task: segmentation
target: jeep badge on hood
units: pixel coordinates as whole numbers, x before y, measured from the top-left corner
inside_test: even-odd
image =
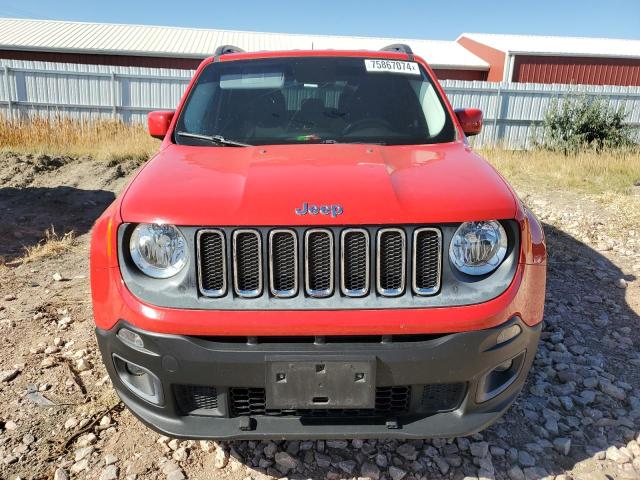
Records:
[[[309,204],[306,202],[304,202],[301,208],[296,208],[295,211],[296,214],[301,216],[309,214],[314,215],[320,214],[325,215],[330,215],[335,218],[343,213],[343,207],[337,204],[333,205],[319,205]]]

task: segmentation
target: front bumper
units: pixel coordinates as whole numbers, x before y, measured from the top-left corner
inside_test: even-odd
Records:
[[[107,370],[119,395],[132,412],[154,430],[173,437],[200,439],[327,438],[405,438],[450,437],[469,434],[483,429],[503,414],[519,393],[534,358],[541,329],[540,324],[529,326],[516,316],[496,328],[432,336],[395,336],[382,342],[379,337],[335,338],[327,337],[325,344],[319,344],[299,338],[295,341],[275,338],[254,344],[235,338],[185,336],[147,332],[121,321],[109,330],[96,329],[98,341]],[[371,358],[375,369],[375,384],[382,392],[393,386],[404,392],[402,407],[389,409],[359,410],[324,411],[320,417],[309,411],[268,411],[269,405],[249,410],[238,408],[235,392],[242,391],[244,400],[253,396],[258,405],[264,401],[259,392],[266,387],[268,361],[275,355],[283,361],[321,361],[325,359]],[[154,404],[135,393],[122,377],[122,361],[131,363],[146,371],[158,386]],[[123,327],[137,333],[145,344],[143,349],[123,341],[116,333]],[[496,340],[501,331],[513,325],[520,326],[520,335],[497,345]],[[497,366],[513,359],[510,373],[487,377]],[[434,400],[434,391],[448,397],[448,404]],[[185,390],[196,397],[184,400]],[[495,394],[485,401],[488,393]]]

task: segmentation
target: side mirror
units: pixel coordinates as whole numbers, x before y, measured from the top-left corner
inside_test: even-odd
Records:
[[[481,110],[473,108],[466,108],[462,109],[456,109],[455,112],[461,127],[466,136],[473,136],[479,134],[481,131],[483,123],[483,115]]]
[[[164,138],[168,130],[174,115],[176,111],[153,111],[148,113],[148,130],[150,135],[155,138],[162,139]]]

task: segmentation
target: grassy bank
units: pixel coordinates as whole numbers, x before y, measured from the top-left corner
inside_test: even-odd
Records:
[[[564,156],[563,154],[539,150],[529,151],[483,150],[481,154],[517,188],[534,189],[565,189],[597,194],[608,193],[630,194],[640,186],[640,151],[613,151],[600,153],[586,152],[573,156]]]
[[[640,152],[609,152],[601,153],[589,152],[567,157],[558,153],[542,151],[513,151],[494,149],[480,151],[517,189],[567,189],[590,193],[618,193],[627,194],[637,190],[634,185],[640,184]],[[37,118],[26,121],[9,121],[0,117],[0,151],[10,151],[18,153],[76,156],[89,156],[97,160],[121,160],[128,159],[145,160],[158,149],[159,141],[148,136],[145,125],[128,125],[112,121],[78,121],[67,119],[52,120]]]
[[[8,151],[24,154],[41,154],[80,157],[89,156],[97,160],[124,160],[128,159],[145,160],[158,149],[159,141],[148,136],[145,125],[126,125],[120,122],[110,121],[79,121],[61,118],[54,120],[40,118],[10,121],[0,116],[0,151]]]

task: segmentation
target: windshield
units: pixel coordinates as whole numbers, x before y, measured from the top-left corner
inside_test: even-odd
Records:
[[[186,102],[176,126],[174,142],[187,145],[230,145],[234,146],[315,143],[368,143],[392,145],[449,142],[455,139],[454,125],[429,76],[417,62],[359,58],[290,58],[282,58],[210,63],[200,74]]]

